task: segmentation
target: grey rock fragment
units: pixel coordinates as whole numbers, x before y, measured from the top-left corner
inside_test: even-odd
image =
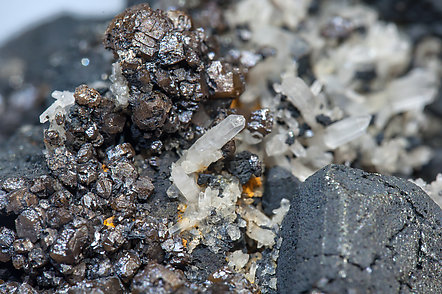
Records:
[[[192,263],[199,270],[193,274],[195,279],[200,283],[206,280],[212,273],[221,268],[226,266],[226,262],[225,257],[221,254],[216,254],[211,251],[208,247],[202,246],[198,246],[192,253]]]
[[[2,184],[2,189],[8,192],[10,192],[15,191],[19,189],[23,189],[26,185],[26,181],[22,178],[16,177],[9,177],[4,180]]]
[[[25,256],[20,254],[14,254],[11,259],[13,267],[16,269],[20,269],[27,268],[29,267],[28,262]]]
[[[102,178],[99,178],[96,184],[96,189],[97,195],[98,195],[103,198],[108,199],[110,196],[112,192],[112,181],[109,179],[105,177],[100,177]]]
[[[24,178],[31,179],[43,175],[48,174],[48,170],[42,150],[44,147],[41,133],[42,135],[43,130],[42,126],[37,126],[33,127],[26,127],[19,130],[7,141],[0,143],[0,184],[4,190],[8,192],[23,188],[27,185],[23,179]],[[15,178],[10,178],[12,174]]]
[[[91,278],[100,278],[110,276],[113,274],[113,268],[110,259],[106,257],[99,258],[101,259],[96,258],[92,261],[94,261],[90,266],[88,272],[88,276]]]
[[[226,167],[228,171],[238,178],[241,184],[246,184],[253,175],[257,177],[261,176],[262,170],[261,163],[259,160],[258,156],[248,151],[242,151],[235,156],[234,159],[229,162]]]
[[[316,173],[299,186],[299,194],[291,204],[291,208],[283,223],[282,230],[283,241],[278,262],[277,272],[279,293],[304,293],[312,291],[331,293],[442,293],[442,254],[441,250],[442,238],[442,213],[440,208],[419,188],[410,182],[394,177],[368,173],[339,165],[329,165]]]
[[[135,192],[137,192],[138,198],[141,200],[146,200],[153,192],[155,187],[152,183],[150,178],[146,176],[142,176],[135,182],[134,187]]]
[[[26,188],[24,188],[11,192],[8,196],[8,204],[6,208],[7,212],[13,212],[16,214],[18,214],[25,209],[32,206],[37,205],[38,201],[37,197],[33,194],[29,192],[28,192]]]
[[[277,167],[270,168],[266,174],[263,197],[262,196],[262,201],[264,212],[268,215],[272,215],[273,210],[280,207],[280,203],[283,198],[291,201],[294,197],[297,192],[298,187],[300,182],[291,172],[281,167],[275,166]]]
[[[39,268],[43,266],[47,263],[48,260],[46,255],[42,249],[40,248],[35,248],[31,250],[32,251],[28,254],[29,262],[30,262],[32,267],[35,268]]]
[[[13,248],[16,253],[20,253],[20,254],[29,252],[33,249],[34,245],[29,239],[16,239],[13,244]]]
[[[33,288],[32,286],[25,282],[26,283],[21,284],[18,288],[16,293],[19,294],[38,294],[38,291]]]

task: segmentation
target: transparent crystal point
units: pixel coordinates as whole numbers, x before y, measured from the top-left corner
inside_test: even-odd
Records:
[[[187,174],[204,169],[214,162],[221,158],[222,156],[221,148],[229,141],[235,137],[245,126],[245,118],[241,115],[230,115],[217,125],[209,130],[190,147],[185,153],[180,163]]]
[[[370,123],[371,117],[370,115],[365,115],[363,116],[355,116],[343,119],[328,126],[325,130],[324,138],[324,142],[328,148],[334,149],[351,141],[362,135],[365,131]]]

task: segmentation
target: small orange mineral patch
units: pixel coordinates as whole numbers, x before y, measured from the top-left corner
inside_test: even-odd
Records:
[[[115,228],[115,226],[113,222],[114,218],[114,216],[113,216],[111,217],[110,217],[104,220],[104,223],[103,223],[105,226]]]
[[[179,212],[184,213],[187,207],[187,205],[183,203],[180,203],[177,208]]]
[[[234,99],[231,103],[230,106],[231,109],[235,109],[240,108],[241,104],[239,100],[239,98]]]
[[[108,167],[104,164],[102,164],[102,168],[104,172],[108,172],[109,171]]]
[[[253,105],[252,110],[253,111],[261,110],[262,109],[262,105],[258,102],[257,103]]]
[[[243,194],[250,198],[252,197],[259,196],[257,197],[261,196],[261,193],[257,193],[256,189],[260,188],[262,186],[262,182],[260,177],[253,177],[244,185],[243,186]]]
[[[187,240],[183,238],[182,239],[182,243],[185,248],[187,248],[187,246],[188,240]]]
[[[180,203],[177,208],[178,212],[178,217],[177,215],[178,221],[178,222],[182,221],[183,217],[183,213],[184,213],[187,207],[187,205],[183,203]]]

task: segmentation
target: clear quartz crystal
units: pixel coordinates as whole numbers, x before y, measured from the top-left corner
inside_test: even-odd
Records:
[[[418,109],[422,109],[426,105],[432,102],[437,93],[436,77],[432,72],[418,68],[413,70],[407,75],[392,82],[387,89],[388,96],[391,100],[392,112],[397,113]]]
[[[232,241],[235,241],[241,238],[241,232],[238,227],[233,225],[229,225],[227,228],[227,232]]]
[[[247,227],[246,234],[252,239],[257,241],[258,242],[257,247],[260,248],[263,246],[272,247],[275,243],[276,234],[272,231],[268,229],[262,228],[255,224],[255,223],[251,222]]]
[[[180,161],[185,172],[189,174],[207,168],[211,163],[216,161],[222,157],[221,149],[225,144],[236,136],[245,126],[245,118],[241,115],[229,115],[229,116],[207,132],[192,145],[184,154]]]
[[[130,97],[129,93],[129,89],[127,81],[123,75],[122,73],[120,63],[116,62],[112,64],[112,73],[110,77],[109,78],[112,83],[110,87],[111,92],[115,95],[116,101],[118,106],[125,108],[128,106],[129,97]]]
[[[180,165],[172,164],[171,177],[175,186],[180,190],[181,194],[185,197],[188,202],[195,202],[197,201],[200,190],[194,178],[187,174]]]
[[[362,116],[356,116],[350,117],[334,123],[329,126],[325,129],[324,138],[324,142],[329,149],[334,149],[351,141],[362,135],[366,130],[369,124],[371,119],[371,115],[366,115]]]
[[[243,253],[241,250],[237,250],[229,254],[227,258],[229,266],[233,268],[238,271],[239,270],[243,268],[247,263],[249,260],[249,256],[247,253]]]
[[[299,158],[305,157],[307,153],[304,147],[298,140],[295,140],[294,145],[293,143],[290,147],[290,149],[295,156]]]
[[[280,207],[276,209],[273,210],[274,215],[272,218],[272,222],[275,224],[281,225],[283,220],[285,216],[288,212],[290,208],[290,201],[284,198],[283,198],[280,203]]]
[[[54,91],[51,95],[56,101],[47,109],[40,115],[39,120],[40,118],[40,123],[44,123],[48,121],[52,121],[54,120],[56,115],[59,114],[65,114],[67,113],[67,109],[75,103],[75,99],[72,92],[66,91]]]
[[[212,163],[222,157],[221,149],[225,144],[236,136],[245,127],[245,118],[240,115],[231,115],[209,130],[188,149],[177,162],[172,164],[171,175],[171,179],[173,183],[186,200],[187,208],[182,220],[170,228],[171,233],[189,229],[198,222],[209,216],[212,209],[216,209],[220,214],[227,213],[224,217],[228,218],[230,214],[234,214],[234,209],[237,199],[240,195],[239,182],[232,180],[232,184],[224,187],[222,197],[218,197],[219,191],[215,189],[213,191],[209,186],[203,191],[197,184],[196,180],[197,172],[206,168]],[[174,198],[174,189],[169,189],[168,194]],[[233,222],[236,218],[236,214],[232,220]]]
[[[269,139],[266,144],[265,149],[268,156],[272,156],[284,154],[288,149],[288,145],[285,143],[287,138],[287,134],[276,134]]]
[[[302,114],[307,123],[312,127],[317,125],[317,123],[314,118],[315,118],[316,97],[313,94],[311,90],[301,78],[295,76],[295,72],[290,70],[282,75],[282,84],[275,84],[274,88],[276,92],[286,95],[288,99]],[[319,90],[315,89],[320,86],[315,85],[313,88],[317,91]]]

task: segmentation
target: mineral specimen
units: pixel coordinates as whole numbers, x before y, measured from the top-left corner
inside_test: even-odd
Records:
[[[41,102],[49,89],[68,89],[52,93],[56,101],[39,118],[49,124],[41,141],[42,128],[23,126],[7,144],[0,143],[0,292],[10,293],[146,293],[285,293],[299,290],[329,292],[362,291],[389,292],[393,288],[403,291],[438,292],[440,227],[439,209],[414,187],[392,178],[362,173],[339,166],[331,166],[312,177],[308,177],[331,162],[392,174],[423,176],[430,182],[415,180],[440,204],[441,179],[432,180],[440,169],[437,161],[430,162],[422,173],[424,163],[438,157],[440,125],[436,106],[425,107],[439,97],[441,40],[416,26],[406,28],[379,20],[375,11],[354,1],[291,1],[273,0],[211,1],[149,1],[158,11],[144,3],[128,8],[111,21],[104,35],[104,45],[111,51],[106,55],[95,40],[105,29],[97,25],[92,35],[61,50],[56,48],[66,41],[25,35],[24,39],[39,39],[48,49],[47,57],[26,62],[8,59],[0,70],[0,125],[13,126],[25,110]],[[53,77],[45,86],[28,85],[28,71],[47,76],[47,70],[32,66],[48,59]],[[99,61],[105,63],[94,78],[74,66],[87,67],[96,75]],[[290,209],[281,233],[281,223]],[[10,110],[17,110],[17,119]]]
[[[199,109],[201,102],[218,98],[231,99],[237,98],[243,91],[243,82],[239,71],[226,62],[207,57],[215,53],[202,29],[194,29],[190,18],[186,13],[179,11],[171,11],[167,13],[159,10],[153,10],[146,4],[141,4],[128,9],[113,20],[106,31],[105,46],[113,51],[118,58],[118,62],[114,64],[113,83],[112,90],[116,96],[117,104],[124,108],[128,105],[132,113],[131,118],[134,123],[131,129],[132,137],[140,144],[153,144],[153,136],[157,137],[163,133],[174,133],[187,128],[194,113]]]

